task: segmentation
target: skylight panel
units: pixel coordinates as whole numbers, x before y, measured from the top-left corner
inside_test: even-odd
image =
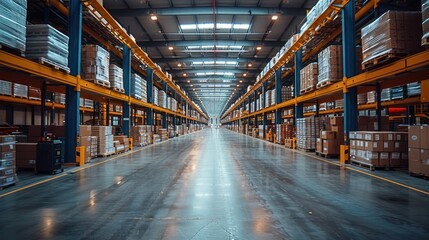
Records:
[[[183,24],[179,26],[182,28],[180,29],[185,30],[189,30],[196,29],[197,27],[197,25],[195,24]]]

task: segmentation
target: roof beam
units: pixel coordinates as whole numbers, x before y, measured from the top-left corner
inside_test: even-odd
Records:
[[[205,61],[212,61],[214,60],[213,56],[212,58],[206,57],[184,57],[176,56],[174,57],[155,58],[151,58],[154,62],[159,63],[168,63],[177,60],[181,62]],[[246,58],[242,57],[238,58],[220,58],[216,57],[216,61],[236,61],[240,63],[255,62],[264,63],[268,62],[269,59],[263,58]]]
[[[197,73],[216,72],[231,72],[237,74],[247,73],[250,74],[259,74],[260,72],[260,70],[254,70],[238,69],[234,69],[216,68],[213,68],[209,69],[167,69],[168,72],[172,74],[177,74],[175,73],[182,74],[183,72],[190,73]],[[208,76],[198,76],[200,77],[204,77],[208,79],[212,78],[223,77],[219,75],[210,75]]]
[[[169,42],[163,41],[137,41],[137,44],[141,47],[162,47],[173,46],[177,47],[198,46],[213,46],[213,40],[180,40],[176,41],[172,40],[167,41]],[[244,41],[232,40],[218,40],[215,45],[224,46],[235,46],[254,47],[258,46],[275,47],[280,47],[284,46],[285,42],[283,41],[252,41],[248,40]]]
[[[173,8],[136,8],[130,9],[126,8],[118,9],[109,9],[109,12],[115,17],[137,17],[153,15],[164,16],[173,16],[196,15],[213,15],[213,7],[175,7]],[[305,16],[307,10],[303,8],[266,8],[260,7],[256,8],[248,7],[216,7],[215,12],[216,15],[272,15],[276,14],[294,16]]]

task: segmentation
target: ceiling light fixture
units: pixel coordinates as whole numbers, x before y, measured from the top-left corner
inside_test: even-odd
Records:
[[[182,64],[180,63],[177,64],[178,67],[182,67]]]
[[[241,86],[237,84],[237,87]]]
[[[240,80],[240,83],[244,82],[242,81],[244,80]]]
[[[262,47],[261,46],[257,46],[256,49],[257,51],[258,49],[258,51],[262,49]]]
[[[189,80],[186,82],[190,83],[192,81]]]
[[[272,18],[272,20],[277,20],[278,18],[278,16],[277,15],[273,15]]]
[[[183,76],[186,77],[188,75],[185,73],[183,73]]]
[[[151,15],[151,20],[156,21],[158,19],[156,15]]]
[[[171,52],[174,48],[172,46],[169,46],[168,48]]]
[[[246,66],[251,67],[253,66],[252,63],[250,63]]]
[[[246,77],[247,75],[247,73],[243,73],[243,76]]]

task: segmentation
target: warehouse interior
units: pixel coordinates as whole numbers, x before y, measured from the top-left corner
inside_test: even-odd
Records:
[[[0,210],[0,234],[7,239],[345,239],[426,239],[429,233],[429,58],[429,0],[202,0],[5,0],[0,2]]]

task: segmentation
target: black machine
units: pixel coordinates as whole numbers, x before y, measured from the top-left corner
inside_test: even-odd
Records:
[[[37,147],[36,169],[36,173],[42,173],[55,174],[63,172],[62,163],[62,142],[59,140],[53,140],[49,141],[42,141],[38,142]]]

